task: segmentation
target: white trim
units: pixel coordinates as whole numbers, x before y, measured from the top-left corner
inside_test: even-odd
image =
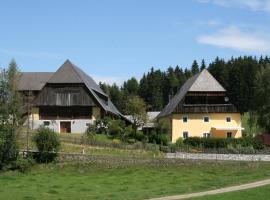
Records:
[[[184,139],[188,138],[189,136],[189,132],[187,131],[183,131],[182,134],[182,138]],[[184,133],[187,133],[187,137],[186,138],[184,137]]]
[[[203,134],[202,134],[204,138],[209,138],[211,137],[211,133],[209,132],[203,132]],[[206,135],[207,136],[204,135],[205,133]],[[209,137],[208,136],[209,134]]]
[[[217,130],[229,131],[233,131],[244,130],[244,129],[245,128],[236,126],[232,127],[234,126],[229,127],[225,127],[213,126],[212,128],[216,129]]]

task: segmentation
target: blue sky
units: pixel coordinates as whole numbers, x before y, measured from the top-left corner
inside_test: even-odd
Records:
[[[67,58],[84,70],[98,81],[115,82],[119,83],[133,76],[139,78],[153,66],[164,70],[168,67],[178,65],[189,68],[194,59],[200,60],[204,58],[208,64],[217,56],[228,59],[232,56],[247,55],[268,55],[270,51],[270,0],[112,0],[83,0],[79,1],[73,0],[53,0],[39,1],[33,0],[11,1],[0,1],[0,67],[6,67],[11,59],[15,58],[21,71],[55,71]]]

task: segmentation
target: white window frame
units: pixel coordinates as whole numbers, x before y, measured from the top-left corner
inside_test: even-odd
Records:
[[[185,139],[189,137],[189,132],[187,131],[183,131],[182,135],[183,139]],[[184,137],[184,135],[186,132],[187,137]]]
[[[203,135],[204,138],[210,138],[211,136],[210,132],[204,132]]]
[[[232,117],[230,116],[226,116],[226,121],[227,123],[231,123],[232,119]],[[230,120],[231,121],[227,121],[228,117]]]
[[[229,132],[227,132],[227,138],[233,138],[233,136],[232,132]],[[231,135],[231,137],[228,137],[228,134],[230,133]]]
[[[182,116],[182,123],[188,123],[188,119],[188,116],[184,115],[186,116]],[[186,118],[187,120],[186,122],[184,122],[184,118]]]
[[[209,123],[210,121],[210,117],[208,116],[203,116],[203,122],[205,123]],[[206,117],[208,117],[208,122],[206,121],[205,120]]]

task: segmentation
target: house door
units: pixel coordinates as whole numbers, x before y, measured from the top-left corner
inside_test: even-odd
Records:
[[[63,122],[60,122],[60,133],[71,133],[71,122],[65,122],[67,121]]]

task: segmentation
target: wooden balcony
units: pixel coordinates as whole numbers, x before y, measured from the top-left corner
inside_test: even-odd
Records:
[[[236,113],[237,111],[236,107],[234,105],[230,104],[182,104],[182,105],[177,107],[175,111],[175,113]]]

